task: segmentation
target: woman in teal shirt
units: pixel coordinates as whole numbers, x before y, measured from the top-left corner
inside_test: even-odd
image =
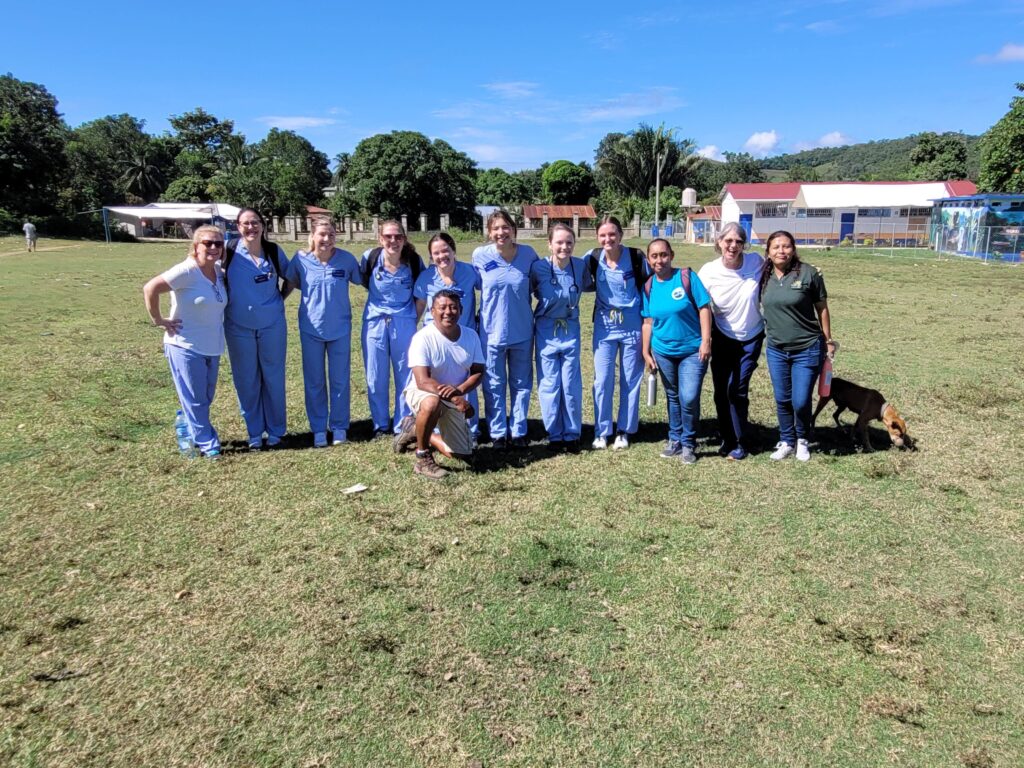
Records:
[[[656,238],[647,247],[647,259],[653,274],[646,282],[642,302],[642,351],[648,367],[659,372],[665,391],[669,422],[669,441],[661,456],[665,458],[680,458],[685,464],[695,463],[696,430],[700,414],[701,387],[711,353],[711,320],[710,297],[697,275],[687,268],[679,269],[672,266],[674,255],[670,242]]]

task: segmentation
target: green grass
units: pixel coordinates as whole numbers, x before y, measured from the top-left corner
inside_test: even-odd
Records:
[[[763,452],[740,464],[721,461],[707,442],[693,467],[656,458],[666,434],[664,405],[642,411],[643,429],[631,450],[549,458],[541,449],[500,456],[481,450],[481,472],[457,471],[443,483],[422,482],[386,442],[371,442],[359,354],[353,354],[353,444],[313,452],[303,409],[294,299],[289,302],[289,417],[295,449],[252,455],[233,449],[220,462],[184,461],[175,454],[172,423],[176,402],[159,339],[142,309],[141,283],[183,257],[182,245],[114,245],[43,240],[35,256],[10,237],[0,244],[0,764],[14,766],[574,766],[665,765],[1017,766],[1024,758],[1024,531],[1021,514],[1024,425],[1024,272],[1015,267],[939,258],[928,252],[812,251],[805,256],[824,270],[840,350],[836,374],[879,388],[907,419],[920,451],[858,454],[824,416],[813,461],[773,464]],[[244,436],[225,357],[213,419],[229,449],[242,447]],[[765,445],[775,442],[771,388],[762,365],[752,382],[752,415]],[[713,256],[709,249],[682,248],[678,260],[695,267]],[[704,395],[704,435],[714,429],[709,380]],[[346,497],[340,490],[359,481],[371,489]],[[542,437],[534,398],[530,437]]]

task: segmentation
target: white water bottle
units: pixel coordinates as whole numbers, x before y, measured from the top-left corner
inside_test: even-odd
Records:
[[[182,410],[178,408],[174,423],[177,443],[180,454],[184,457],[189,458],[194,458],[196,454],[195,446],[188,423],[185,418]]]
[[[648,372],[646,392],[646,404],[649,408],[655,406],[657,401],[657,375],[654,371]]]

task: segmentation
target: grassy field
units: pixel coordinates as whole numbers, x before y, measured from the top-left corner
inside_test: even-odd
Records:
[[[482,449],[480,472],[458,471],[441,484],[420,480],[386,442],[371,442],[361,364],[354,354],[352,444],[314,452],[304,416],[294,298],[289,303],[289,450],[248,455],[225,356],[213,418],[229,451],[219,463],[181,460],[175,452],[172,424],[176,401],[156,329],[149,326],[139,291],[144,280],[184,257],[182,245],[114,245],[44,240],[34,256],[9,237],[0,241],[0,760],[6,766],[926,766],[1020,766],[1024,760],[1024,472],[1024,273],[1017,267],[938,258],[928,252],[813,251],[804,256],[824,270],[840,350],[836,374],[879,388],[907,419],[920,451],[860,453],[822,417],[813,461],[772,463],[763,451],[739,464],[716,458],[709,381],[705,388],[700,461],[691,467],[657,458],[667,429],[663,402],[642,412],[642,430],[630,451],[548,457],[541,446],[508,455]],[[763,364],[752,382],[752,411],[764,448],[776,442],[770,385]],[[709,249],[684,248],[677,260],[696,267],[713,255]],[[543,438],[534,397],[530,438]],[[339,491],[359,481],[370,490],[348,497]]]

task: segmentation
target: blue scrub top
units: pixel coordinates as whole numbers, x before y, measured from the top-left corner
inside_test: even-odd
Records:
[[[382,251],[377,261],[377,267],[370,276],[369,294],[366,298],[366,305],[363,309],[363,320],[373,320],[379,317],[403,317],[416,318],[416,306],[412,298],[412,267],[402,263],[393,274],[384,268],[384,254]],[[359,271],[365,275],[370,261],[370,255],[375,249],[371,248],[364,253],[359,263]],[[424,262],[420,260],[421,267]]]
[[[289,282],[298,285],[302,297],[298,310],[299,331],[329,341],[351,334],[351,306],[349,292],[349,284],[361,284],[361,274],[355,256],[347,251],[335,248],[334,253],[325,265],[314,255],[299,251],[290,261],[287,274]]]
[[[701,333],[698,309],[710,305],[710,297],[696,273],[690,272],[690,285],[696,307],[690,301],[682,284],[679,269],[675,269],[671,277],[662,283],[656,276],[651,281],[650,297],[644,297],[642,313],[644,318],[651,318],[653,322],[651,345],[653,351],[666,356],[687,356],[698,350],[701,342]]]
[[[613,269],[605,262],[603,249],[597,247],[587,254],[597,259],[596,282],[596,306],[598,312],[605,312],[611,309],[629,310],[638,316],[641,301],[636,286],[629,249],[623,245],[617,268]],[[639,282],[642,286],[649,272],[645,260]]]
[[[538,260],[531,266],[531,285],[533,293],[537,300],[534,312],[535,319],[539,322],[543,320],[565,320],[578,321],[580,296],[585,287],[586,266],[581,258],[572,257],[565,270],[558,269],[551,259]]]
[[[252,256],[240,240],[227,270],[227,282],[230,288],[225,316],[227,320],[240,327],[257,330],[269,327],[280,319],[284,311],[284,303],[279,289],[277,275],[269,258],[265,255],[259,267],[254,264]],[[278,258],[282,271],[282,276],[286,276],[289,260],[278,247]]]
[[[493,243],[476,248],[472,257],[472,264],[481,281],[481,327],[488,346],[503,346],[515,344],[531,339],[534,331],[530,292],[530,270],[539,257],[532,247],[517,243],[515,256],[510,264],[504,260]]]
[[[462,312],[460,316],[460,325],[476,329],[476,303],[475,290],[480,289],[480,280],[472,266],[464,262],[455,262],[452,285],[446,285],[435,265],[431,266],[419,276],[415,284],[413,293],[415,298],[427,302],[423,318],[424,326],[433,322],[430,310],[433,297],[437,292],[443,289],[453,290],[460,294],[462,302]]]

